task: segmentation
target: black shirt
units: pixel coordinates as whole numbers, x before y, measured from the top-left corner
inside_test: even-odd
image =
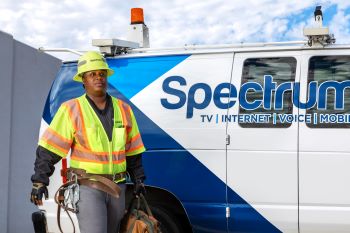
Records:
[[[104,109],[103,110],[99,109],[96,105],[88,95],[86,95],[86,98],[89,102],[91,106],[92,107],[99,118],[103,126],[105,131],[107,134],[109,141],[113,140],[112,139],[113,125],[114,112],[113,105],[111,98],[111,96],[107,94],[106,99],[106,104]]]

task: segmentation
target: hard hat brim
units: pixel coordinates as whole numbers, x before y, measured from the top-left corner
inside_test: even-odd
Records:
[[[73,78],[73,80],[79,82],[83,82],[82,79],[82,73],[77,73]],[[107,78],[112,75],[114,74],[114,70],[113,70],[109,68],[105,70],[107,70]]]

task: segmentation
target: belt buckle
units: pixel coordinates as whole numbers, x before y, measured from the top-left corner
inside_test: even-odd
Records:
[[[122,173],[117,173],[113,174],[113,182],[120,180],[122,177]]]

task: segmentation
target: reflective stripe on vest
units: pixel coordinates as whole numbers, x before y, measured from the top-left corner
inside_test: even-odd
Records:
[[[48,144],[65,154],[67,154],[72,143],[72,140],[69,140],[63,137],[57,133],[52,129],[51,128],[47,128],[47,129],[42,136],[41,140],[45,141]]]

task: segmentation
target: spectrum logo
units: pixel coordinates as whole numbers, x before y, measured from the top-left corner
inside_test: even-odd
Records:
[[[206,83],[197,83],[191,86],[187,94],[179,88],[187,85],[185,78],[178,76],[171,76],[165,79],[162,86],[163,91],[167,94],[178,97],[178,102],[172,103],[166,98],[161,98],[161,103],[164,108],[171,109],[178,109],[186,105],[186,118],[192,118],[195,109],[199,110],[204,109],[213,101],[216,106],[221,109],[225,109],[233,107],[238,100],[241,108],[248,110],[253,110],[263,106],[264,109],[271,110],[272,106],[276,110],[282,110],[284,96],[287,91],[292,91],[292,101],[294,106],[303,109],[309,109],[315,106],[321,110],[325,110],[327,106],[327,93],[329,89],[333,89],[335,97],[334,100],[334,110],[340,110],[344,109],[344,94],[346,89],[350,89],[350,80],[339,82],[332,80],[323,82],[319,86],[317,81],[311,81],[308,85],[308,93],[307,100],[304,104],[300,100],[300,83],[296,82],[285,82],[278,85],[273,80],[272,75],[265,75],[263,86],[256,82],[247,82],[242,85],[238,92],[236,87],[230,83],[221,83],[216,86],[214,90]],[[251,101],[247,101],[247,91],[262,92],[262,98]],[[204,92],[204,99],[197,102],[195,97],[198,91]],[[179,86],[178,89],[173,86]],[[274,101],[273,99],[274,92]]]

